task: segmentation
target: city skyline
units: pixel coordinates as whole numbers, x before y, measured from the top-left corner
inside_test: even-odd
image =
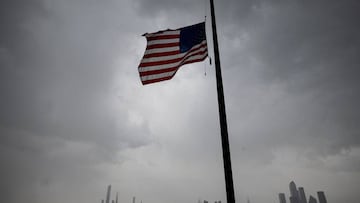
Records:
[[[292,203],[327,203],[326,197],[324,191],[318,191],[316,192],[318,199],[317,199],[312,195],[309,196],[309,200],[307,199],[304,187],[297,187],[294,181],[291,181],[289,184],[289,202]],[[278,195],[279,199],[279,203],[285,203],[287,202],[285,193],[279,193]]]
[[[115,199],[112,199],[111,196],[111,185],[108,185],[107,187],[105,199],[106,200],[102,199],[101,198],[101,203],[118,203],[118,192],[116,192],[116,194]],[[133,203],[135,203],[135,198],[134,196]]]

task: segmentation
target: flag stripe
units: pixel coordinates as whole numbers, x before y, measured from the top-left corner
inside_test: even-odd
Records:
[[[170,34],[155,36],[151,36],[147,37],[147,40],[150,41],[155,40],[170,39],[178,39],[180,35],[179,31],[177,34]]]
[[[173,79],[171,78],[175,75],[170,76],[161,78],[160,78],[149,80],[142,80],[142,84],[144,85],[154,83],[163,81]]]
[[[168,35],[176,35],[180,33],[180,32],[179,28],[178,30],[169,30],[161,31],[153,33],[147,33],[142,36],[144,36],[148,38],[149,37],[159,36]]]
[[[145,55],[156,53],[160,53],[174,51],[179,51],[180,54],[180,50],[178,46],[174,47],[160,48],[153,49],[149,49],[145,51]]]
[[[178,50],[174,51],[164,52],[157,53],[153,53],[144,55],[143,59],[144,58],[150,58],[155,57],[153,58],[157,57],[168,56],[173,55],[180,54],[180,51]]]
[[[159,44],[149,45],[148,44],[147,49],[162,48],[173,47],[179,46],[179,42],[175,42],[173,43]]]
[[[156,70],[152,70],[144,72],[140,72],[140,76],[142,76],[153,75],[162,73],[166,72],[170,72],[175,70],[179,68],[177,67],[170,67],[172,68],[160,69]]]
[[[150,46],[148,45],[161,44],[166,44],[179,42],[179,38],[175,38],[173,39],[168,39],[154,40],[148,41],[147,45]]]
[[[203,55],[203,56],[199,58],[199,57],[189,60],[185,61],[182,65],[188,64],[196,62],[200,62],[204,60],[204,58],[205,60],[208,55],[206,54],[207,55]]]
[[[151,80],[160,78],[165,77],[172,76],[170,75],[176,74],[174,73],[178,70],[173,70],[175,71],[171,71],[157,74],[151,75],[149,75],[141,77],[142,81],[143,79],[146,80]]]

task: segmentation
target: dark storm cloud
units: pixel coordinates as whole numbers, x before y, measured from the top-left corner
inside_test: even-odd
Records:
[[[323,143],[327,149],[325,153],[338,152],[344,147],[358,146],[360,142],[359,135],[360,131],[356,123],[360,120],[360,114],[356,104],[360,102],[359,82],[357,78],[360,61],[358,54],[360,50],[359,28],[355,19],[359,18],[358,10],[360,5],[357,1],[351,1],[341,2],[337,1],[325,2],[292,1],[272,4],[272,2],[265,1],[256,6],[252,6],[247,18],[247,23],[232,24],[239,35],[227,34],[228,41],[243,40],[243,48],[240,54],[235,52],[227,52],[226,47],[223,47],[225,61],[231,61],[228,67],[250,67],[256,69],[261,78],[260,82],[264,84],[278,84],[284,87],[287,95],[283,98],[279,98],[279,102],[286,106],[285,100],[292,97],[297,100],[300,106],[295,106],[291,108],[298,108],[298,120],[293,120],[300,125],[292,127],[287,133],[296,133],[294,129],[301,127],[312,130],[300,136],[310,136],[322,140],[331,140],[328,144]],[[279,116],[286,115],[279,107]],[[291,125],[284,120],[287,126]],[[315,147],[322,149],[321,145]],[[242,34],[246,36],[241,38]],[[284,108],[283,110],[292,110]],[[236,57],[243,54],[244,56]]]
[[[203,6],[204,2],[200,2],[200,1],[194,4],[194,2],[190,0],[178,1],[170,1],[162,0],[152,1],[148,1],[136,0],[136,7],[139,11],[138,14],[141,15],[154,17],[163,13],[172,13],[178,11],[184,11],[189,13],[193,12],[198,11],[199,7]],[[174,19],[178,18],[175,16],[173,16],[173,20]]]
[[[29,31],[24,28],[24,21],[26,21],[29,16],[40,16],[45,13],[39,1],[28,2],[16,1],[7,1],[2,2],[1,11],[1,27],[2,31],[0,35],[1,62],[1,89],[2,97],[1,101],[2,111],[9,111],[7,112],[2,112],[1,119],[3,124],[5,118],[9,123],[15,123],[14,118],[13,117],[21,112],[21,110],[28,111],[32,109],[26,107],[26,93],[31,92],[29,83],[29,79],[21,78],[21,74],[31,68],[36,68],[36,62],[34,58],[39,57],[37,51],[35,51],[37,47],[32,36],[30,35]],[[9,105],[17,105],[17,108],[3,108]],[[11,115],[10,111],[13,111],[18,110],[19,112],[14,112],[16,115]],[[25,96],[24,96],[19,92],[24,92]],[[32,75],[28,75],[28,77],[32,77]],[[38,81],[34,81],[36,84]]]
[[[106,37],[113,37],[112,28],[108,28],[106,24],[94,27],[90,24],[110,17],[97,12],[94,16],[83,17],[76,14],[76,8],[66,8],[66,4],[60,4],[69,16],[58,15],[57,10],[42,2],[34,1],[24,3],[20,1],[4,2],[2,22],[1,42],[0,44],[2,64],[1,71],[1,125],[6,128],[18,128],[35,132],[49,136],[62,134],[69,131],[71,135],[61,135],[73,138],[85,136],[87,140],[90,136],[100,143],[102,139],[95,138],[105,130],[109,132],[106,136],[118,137],[115,127],[114,119],[108,113],[112,110],[105,106],[100,111],[98,107],[105,104],[109,98],[106,95],[111,87],[111,73],[115,70],[111,69],[112,50],[107,47],[111,42],[106,40]],[[86,8],[83,12],[91,12],[91,8]],[[49,11],[50,9],[51,15],[46,15]],[[119,123],[126,123],[125,119]]]
[[[0,202],[18,202],[27,200],[33,202],[43,201],[46,196],[38,197],[37,191],[40,193],[47,188],[57,187],[64,180],[73,181],[73,187],[80,186],[82,181],[91,180],[97,176],[97,165],[109,163],[118,163],[123,161],[115,158],[118,151],[128,148],[137,148],[150,142],[149,133],[146,124],[135,125],[129,122],[127,112],[115,107],[116,94],[112,75],[117,72],[112,66],[119,51],[115,49],[122,46],[109,46],[116,43],[119,25],[107,10],[108,3],[97,4],[91,1],[86,7],[68,2],[38,1],[2,1],[0,8],[0,119],[1,180],[0,188],[3,192],[0,198]],[[112,97],[108,95],[113,91]]]

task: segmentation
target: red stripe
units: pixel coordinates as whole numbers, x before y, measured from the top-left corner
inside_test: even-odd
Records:
[[[140,77],[145,76],[159,74],[167,72],[170,72],[175,70],[179,68],[178,66],[174,66],[176,67],[165,68],[165,69],[154,70],[143,72],[139,72],[140,76]]]
[[[185,61],[182,65],[193,63],[203,61],[205,59],[207,59],[205,58],[209,55],[206,54],[203,58],[190,60],[189,61]]]
[[[145,85],[152,83],[154,83],[166,80],[169,80],[176,74],[169,76],[161,78],[154,79],[150,80],[142,81],[142,84]]]
[[[144,55],[143,59],[144,58],[148,58],[157,57],[167,56],[179,54],[180,52],[178,49],[177,51],[163,52],[157,53],[153,53]]]
[[[146,50],[150,49],[161,48],[165,48],[170,47],[179,46],[179,42],[175,42],[173,43],[157,44],[151,45],[147,45]]]
[[[149,62],[144,63],[140,63],[139,67],[155,66],[159,65],[163,65],[167,64],[174,63],[178,62],[192,56],[197,55],[201,55],[208,51],[207,50],[207,49],[203,51],[199,51],[197,50],[201,48],[200,46],[198,49],[195,49],[190,52],[188,52],[185,56],[181,58],[177,58],[163,61]]]
[[[151,36],[147,37],[147,40],[150,41],[154,40],[169,39],[175,39],[180,37],[180,34],[173,34],[171,35],[167,35]]]

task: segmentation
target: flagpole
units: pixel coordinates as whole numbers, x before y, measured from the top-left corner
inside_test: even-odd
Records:
[[[214,5],[213,0],[210,0],[211,12],[212,31],[213,35],[213,44],[214,48],[215,66],[216,74],[217,90],[218,102],[220,122],[221,135],[223,155],[224,168],[225,178],[226,191],[227,195],[227,203],[235,203],[234,189],[231,164],[230,151],[228,135],[226,116],[224,96],[222,79],[220,61],[218,46],[216,26],[215,17]]]

